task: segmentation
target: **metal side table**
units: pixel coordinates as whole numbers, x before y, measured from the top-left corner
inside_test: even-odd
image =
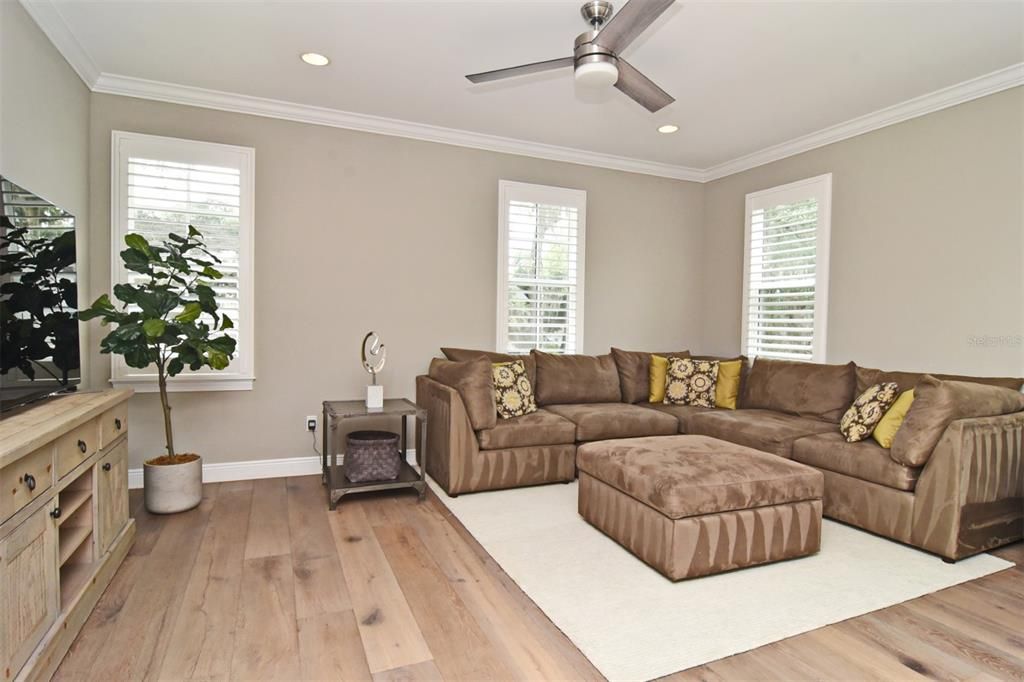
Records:
[[[425,497],[426,489],[424,460],[426,451],[427,411],[408,399],[386,399],[382,408],[367,408],[363,400],[323,401],[323,443],[322,458],[323,482],[326,487],[330,510],[335,509],[339,500],[347,494],[406,488],[413,488],[418,492],[420,501]],[[338,465],[338,444],[334,443],[333,433],[336,427],[346,420],[373,420],[378,422],[383,418],[398,418],[401,423],[401,437],[402,459],[399,476],[396,480],[353,483],[345,477],[344,464]],[[420,435],[419,444],[416,450],[416,467],[408,463],[407,417],[414,416],[418,422]]]

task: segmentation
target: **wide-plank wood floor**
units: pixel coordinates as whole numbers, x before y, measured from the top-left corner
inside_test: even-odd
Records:
[[[202,505],[189,512],[164,517],[147,514],[138,490],[132,493],[133,515],[138,523],[137,541],[56,673],[61,680],[223,679],[466,680],[601,679],[596,669],[498,567],[434,497],[420,504],[413,493],[347,497],[336,512],[328,512],[318,476],[205,485]],[[671,680],[832,679],[1024,679],[1024,545],[1018,543],[995,553],[1018,563],[1014,569],[670,676]]]

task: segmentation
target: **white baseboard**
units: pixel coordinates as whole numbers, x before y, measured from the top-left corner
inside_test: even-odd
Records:
[[[297,457],[203,464],[203,479],[205,483],[312,475],[319,474],[321,470],[321,459],[319,455]],[[128,476],[129,489],[141,489],[143,485],[143,468],[129,469]],[[409,450],[409,461],[414,461],[415,451]]]

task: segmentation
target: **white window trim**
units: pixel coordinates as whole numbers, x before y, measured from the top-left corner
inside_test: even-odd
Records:
[[[742,307],[741,312],[741,352],[747,353],[748,331],[752,213],[756,209],[771,205],[797,202],[812,196],[818,200],[818,220],[816,232],[815,289],[815,310],[811,362],[826,362],[829,286],[832,174],[828,173],[787,184],[747,194],[745,204],[745,219]]]
[[[499,212],[497,265],[496,350],[505,354],[508,341],[508,293],[508,207],[510,201],[517,200],[575,207],[578,212],[576,298],[577,296],[575,334],[576,353],[584,353],[584,285],[585,281],[586,191],[574,189],[504,180],[499,180]]]
[[[120,257],[124,242],[123,225],[127,225],[127,157],[130,146],[145,146],[149,149],[158,149],[157,156],[164,160],[194,163],[198,160],[213,165],[224,164],[224,158],[232,158],[231,165],[236,165],[242,170],[241,179],[239,273],[240,313],[239,333],[248,352],[234,359],[225,370],[190,373],[188,370],[168,380],[168,390],[172,392],[252,390],[255,377],[254,294],[254,246],[255,224],[254,200],[255,180],[255,148],[245,147],[113,130],[111,152],[111,285],[125,281],[126,272]],[[111,355],[111,384],[117,387],[132,387],[138,392],[158,392],[156,373],[129,368],[120,355]]]

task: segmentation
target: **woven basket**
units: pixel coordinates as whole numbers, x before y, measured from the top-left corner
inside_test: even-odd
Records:
[[[394,480],[399,476],[401,460],[401,455],[398,448],[399,442],[399,434],[383,431],[356,431],[348,434],[345,455],[345,475],[353,483]]]

